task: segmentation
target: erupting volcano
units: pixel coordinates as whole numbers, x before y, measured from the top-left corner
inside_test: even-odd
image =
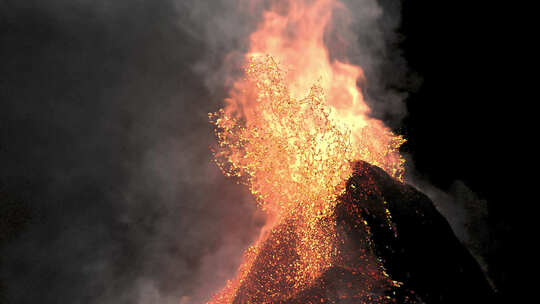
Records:
[[[258,239],[247,251],[236,276],[209,303],[386,303],[443,302],[455,299],[455,288],[426,287],[425,282],[432,279],[443,287],[466,273],[467,279],[458,283],[466,290],[465,282],[482,282],[481,293],[487,290],[481,273],[472,259],[456,240],[444,219],[437,212],[428,198],[403,183],[403,159],[398,151],[405,139],[396,135],[379,120],[370,117],[370,110],[357,83],[366,82],[361,67],[331,58],[323,37],[331,25],[333,10],[347,10],[343,4],[335,0],[279,2],[266,11],[256,31],[251,34],[249,51],[245,56],[245,77],[235,82],[223,109],[209,115],[219,143],[214,152],[216,162],[226,176],[233,177],[248,187],[268,219]],[[455,253],[455,260],[446,264],[467,270],[459,273],[445,271],[440,274],[418,261],[429,261],[430,253],[420,250],[441,242],[440,249]],[[431,228],[441,234],[436,237],[424,237]],[[406,270],[403,266],[416,267],[413,271]]]

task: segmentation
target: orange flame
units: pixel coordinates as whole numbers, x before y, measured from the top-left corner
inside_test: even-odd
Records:
[[[359,79],[363,79],[363,73],[360,67],[336,60],[331,61],[323,39],[324,30],[331,20],[332,9],[343,6],[335,0],[313,1],[288,1],[286,14],[278,14],[276,7],[265,12],[258,28],[250,37],[250,50],[246,55],[245,79],[236,80],[224,109],[208,115],[215,125],[219,146],[215,153],[216,162],[227,176],[234,176],[247,185],[263,210],[267,211],[271,219],[258,241],[248,250],[236,278],[212,299],[212,303],[232,303],[236,292],[248,274],[262,243],[278,224],[293,219],[296,224],[294,233],[297,239],[296,252],[299,259],[277,275],[289,278],[295,292],[302,290],[332,265],[336,254],[333,212],[338,196],[343,193],[345,183],[352,173],[350,165],[351,161],[361,159],[380,167],[400,181],[403,173],[403,160],[398,150],[404,139],[395,135],[380,121],[369,117],[370,110],[356,84]]]

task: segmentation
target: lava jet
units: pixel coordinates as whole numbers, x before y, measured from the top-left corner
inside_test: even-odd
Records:
[[[223,109],[208,115],[214,125],[218,144],[213,150],[216,163],[225,175],[247,186],[261,209],[267,214],[267,221],[258,238],[246,252],[236,275],[223,289],[211,298],[210,303],[458,303],[490,301],[491,290],[476,262],[456,238],[448,224],[427,197],[403,181],[404,161],[399,149],[405,140],[391,131],[384,123],[370,115],[370,109],[357,85],[358,81],[366,81],[361,67],[330,56],[324,38],[335,10],[347,10],[343,4],[334,0],[304,1],[279,1],[265,12],[259,26],[249,37],[249,50],[245,55],[244,77],[234,82]]]

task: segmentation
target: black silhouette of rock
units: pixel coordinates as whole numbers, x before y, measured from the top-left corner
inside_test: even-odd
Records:
[[[379,168],[364,162],[357,162],[354,166],[354,175],[348,180],[346,191],[337,205],[335,211],[339,253],[333,266],[328,269],[307,288],[295,294],[292,279],[280,277],[298,257],[294,249],[297,242],[294,231],[295,221],[287,221],[276,228],[262,246],[247,277],[236,292],[234,303],[429,303],[490,303],[493,299],[493,292],[478,264],[456,237],[445,218],[438,212],[429,198],[411,186],[395,180]]]
[[[364,162],[356,162],[355,173],[348,181],[346,193],[336,211],[344,224],[349,225],[355,220],[344,211],[352,205],[362,208],[360,216],[367,221],[370,228],[371,237],[376,253],[382,260],[385,268],[392,279],[404,283],[399,291],[411,290],[420,301],[427,303],[489,303],[493,301],[493,291],[477,262],[456,237],[447,221],[436,209],[434,205],[428,197],[411,186],[394,180],[381,169]]]

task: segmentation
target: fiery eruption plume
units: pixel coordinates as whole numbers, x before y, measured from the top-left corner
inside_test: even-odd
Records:
[[[326,270],[337,262],[336,256],[339,250],[334,211],[338,198],[345,191],[345,183],[352,173],[351,163],[356,160],[363,160],[382,168],[396,179],[401,180],[403,172],[403,160],[398,150],[404,139],[393,134],[381,121],[369,117],[370,111],[357,84],[364,77],[360,67],[336,60],[331,60],[323,39],[325,28],[330,24],[333,9],[345,9],[340,2],[333,0],[291,1],[274,6],[263,14],[263,19],[254,33],[250,37],[250,48],[246,56],[245,78],[236,81],[224,108],[208,116],[215,127],[218,145],[214,152],[216,162],[225,175],[233,177],[248,186],[260,206],[268,215],[268,221],[259,238],[247,251],[236,278],[229,282],[225,289],[213,297],[210,303],[232,303],[238,296],[238,289],[253,271],[259,272],[260,283],[249,287],[255,298],[267,302],[283,301],[309,287]],[[260,256],[262,243],[271,238],[278,249],[281,243],[293,244],[287,250],[273,250],[276,254],[264,257],[267,268],[254,270],[253,265]]]

